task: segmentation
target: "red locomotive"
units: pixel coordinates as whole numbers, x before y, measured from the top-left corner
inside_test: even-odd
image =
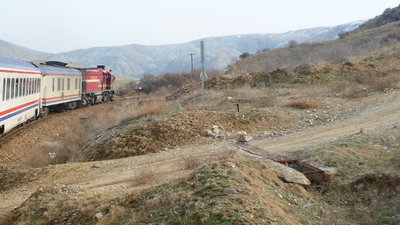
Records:
[[[83,105],[100,103],[104,102],[113,101],[114,92],[115,84],[114,86],[115,77],[112,73],[111,70],[107,71],[103,65],[98,65],[97,68],[89,68],[79,69],[82,74],[82,103]]]

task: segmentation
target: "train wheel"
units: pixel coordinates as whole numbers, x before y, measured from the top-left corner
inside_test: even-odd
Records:
[[[44,107],[40,114],[41,119],[42,118],[48,115],[49,113],[49,108],[45,107],[45,109]]]
[[[83,97],[81,101],[79,103],[79,107],[87,107],[88,105],[88,99],[85,97]]]

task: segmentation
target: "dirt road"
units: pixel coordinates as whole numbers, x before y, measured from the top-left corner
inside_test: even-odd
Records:
[[[371,129],[375,129],[393,124],[400,123],[400,102],[396,98],[392,98],[388,102],[377,105],[369,109],[354,117],[332,124],[311,128],[303,131],[278,138],[266,140],[253,141],[252,145],[262,148],[269,152],[280,153],[284,154],[289,152],[303,149],[308,146],[334,140],[341,137],[362,132],[367,132]]]
[[[159,184],[188,175],[193,168],[186,164],[193,162],[206,162],[220,158],[239,150],[233,146],[233,139],[214,144],[182,149],[176,149],[142,156],[97,162],[78,163],[50,166],[34,172],[28,172],[34,178],[32,182],[22,182],[9,189],[0,193],[0,216],[23,203],[27,198],[41,186],[56,185],[71,185],[78,186],[86,192],[106,192],[111,194],[115,191],[119,191],[144,188],[149,185]],[[392,95],[384,102],[369,109],[357,116],[333,124],[316,127],[281,137],[254,141],[250,143],[271,152],[277,152],[284,154],[291,151],[305,149],[311,145],[315,145],[360,132],[360,129],[369,130],[400,123],[400,101],[397,101],[397,95]],[[144,183],[139,179],[149,179],[145,177],[154,177]]]

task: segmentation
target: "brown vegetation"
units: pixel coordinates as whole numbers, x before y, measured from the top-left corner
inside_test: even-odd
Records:
[[[294,99],[290,101],[285,106],[292,107],[300,109],[312,109],[317,108],[318,104],[314,101],[309,100],[302,98],[297,98],[299,99]]]
[[[107,133],[109,129],[117,126],[129,120],[145,115],[156,115],[172,111],[171,110],[171,106],[162,99],[155,98],[153,99],[145,99],[135,102],[130,101],[120,104],[110,104],[101,111],[91,111],[91,113],[80,119],[80,123],[70,123],[74,126],[70,126],[60,134],[57,136],[61,137],[56,141],[40,143],[32,148],[37,154],[29,154],[24,157],[24,165],[31,167],[38,167],[69,162],[78,154],[80,154],[80,149],[88,143],[101,137],[101,134]]]

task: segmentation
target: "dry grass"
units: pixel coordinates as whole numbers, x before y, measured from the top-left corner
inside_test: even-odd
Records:
[[[400,78],[398,74],[392,74],[394,75],[390,75],[380,78],[375,78],[372,83],[369,84],[372,90],[379,91],[385,91],[385,89],[393,88],[399,88]]]
[[[254,88],[247,86],[243,87],[218,90],[213,89],[209,90],[206,90],[206,110],[217,111],[236,110],[236,104],[246,105],[250,105],[254,107],[270,107],[276,104],[276,93],[272,89],[264,87],[265,88]],[[201,93],[195,91],[193,94],[189,95],[184,98],[178,100],[178,104],[183,105],[183,108],[187,111],[195,111],[201,109]]]
[[[301,109],[313,109],[318,107],[318,105],[315,101],[309,100],[302,98],[297,98],[299,99],[294,99],[288,102],[285,106]]]
[[[184,168],[187,170],[192,170],[196,169],[202,165],[202,164],[201,160],[193,156],[189,156],[185,158],[184,159],[183,164],[184,162]]]
[[[368,91],[359,84],[355,82],[347,81],[341,81],[336,84],[336,88],[335,89],[337,93],[344,97],[349,98],[356,98],[365,97]]]
[[[149,185],[154,183],[155,182],[157,178],[155,173],[150,169],[149,170],[141,172],[138,176],[137,175],[131,183],[131,185],[132,187],[142,185]]]
[[[74,122],[64,121],[72,125],[65,128],[62,133],[59,134],[56,140],[39,144],[33,147],[34,154],[27,155],[23,164],[30,167],[39,167],[46,166],[50,164],[59,164],[68,162],[76,159],[75,155],[80,152],[81,148],[89,142],[110,129],[124,123],[130,119],[144,115],[156,115],[172,111],[172,107],[170,103],[165,102],[165,100],[161,98],[155,99],[144,99],[140,101],[127,101],[122,100],[119,104],[109,104],[100,110],[95,110],[81,109],[84,110],[88,110],[88,112],[84,118],[81,117],[77,124],[74,118]],[[98,108],[102,106],[94,106]]]

